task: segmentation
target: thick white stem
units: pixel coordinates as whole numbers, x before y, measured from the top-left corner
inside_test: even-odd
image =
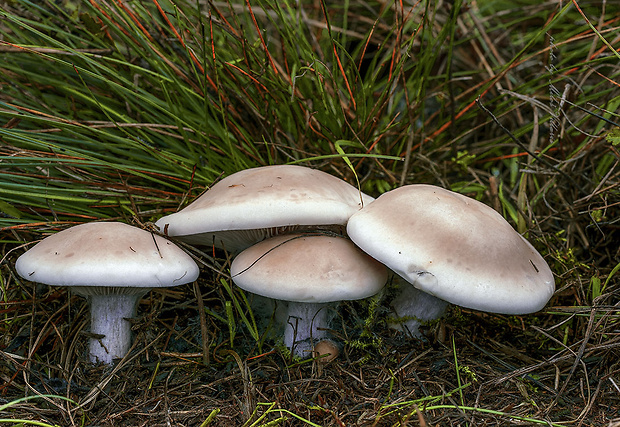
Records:
[[[130,349],[132,341],[131,323],[127,320],[136,316],[138,300],[144,295],[140,294],[110,295],[90,295],[91,313],[91,333],[105,336],[101,338],[92,338],[90,342],[90,360],[94,363],[112,364],[113,360],[124,357]]]
[[[284,344],[297,356],[303,358],[307,358],[312,356],[313,343],[319,341],[327,336],[327,331],[319,329],[324,328],[328,328],[329,323],[333,316],[332,303],[310,303],[288,302],[288,308],[285,321]]]
[[[443,316],[448,306],[447,302],[417,289],[412,285],[406,281],[395,278],[397,289],[396,294],[391,303],[391,305],[398,318],[396,322],[390,325],[396,329],[407,331],[413,336],[417,338],[421,338],[422,334],[419,330],[420,326],[431,321],[438,319]]]

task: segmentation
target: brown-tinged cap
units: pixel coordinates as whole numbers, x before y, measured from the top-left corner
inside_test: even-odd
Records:
[[[16,270],[22,277],[31,281],[50,285],[90,287],[136,287],[146,288],[174,286],[194,281],[198,277],[199,271],[198,267],[191,257],[173,243],[162,237],[136,227],[117,222],[91,222],[69,228],[45,238],[19,257],[16,263]]]
[[[385,193],[350,218],[346,231],[354,243],[422,291],[457,305],[490,312],[510,314],[523,314],[539,311],[548,301],[554,293],[554,277],[547,263],[528,241],[518,234],[502,216],[490,207],[469,197],[432,185],[409,185]]]
[[[274,228],[287,227],[328,225],[345,225],[349,217],[374,199],[364,194],[345,181],[321,171],[296,165],[273,165],[244,170],[224,178],[182,210],[159,219],[156,224],[163,233],[193,244],[212,245],[236,252],[274,234]]]
[[[243,289],[269,298],[306,303],[316,303],[362,299],[378,293],[387,281],[388,272],[386,267],[367,255],[346,238],[318,235],[293,234],[276,236],[256,244],[245,250],[235,257],[231,266],[231,274],[234,282]]]

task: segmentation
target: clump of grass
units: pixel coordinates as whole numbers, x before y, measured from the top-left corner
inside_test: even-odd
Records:
[[[11,58],[2,69],[3,78],[2,116],[9,125],[2,129],[4,163],[11,166],[4,174],[3,187],[5,202],[21,211],[17,218],[3,219],[7,224],[40,221],[77,221],[96,218],[129,217],[148,219],[156,208],[172,198],[178,203],[193,191],[199,191],[222,174],[263,162],[241,145],[247,138],[209,91],[208,75],[197,72],[204,67],[178,32],[178,25],[189,25],[189,17],[178,16],[172,23],[167,14],[145,9],[138,5],[136,11],[121,3],[112,5],[78,2],[73,11],[51,2],[44,7],[32,9],[34,15],[3,12],[4,55]],[[233,138],[231,127],[237,130],[237,138]]]

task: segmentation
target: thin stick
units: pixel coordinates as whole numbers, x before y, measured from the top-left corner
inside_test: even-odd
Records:
[[[202,340],[201,338],[202,350],[202,359],[205,366],[209,366],[209,347],[207,339],[207,327],[206,318],[203,299],[197,281],[194,281],[193,287],[197,302],[200,320],[201,332]]]

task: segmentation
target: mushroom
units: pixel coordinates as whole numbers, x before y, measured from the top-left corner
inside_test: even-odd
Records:
[[[326,337],[326,331],[335,305],[340,301],[362,299],[377,294],[383,287],[387,280],[388,273],[386,267],[364,253],[349,240],[343,237],[318,234],[294,234],[273,237],[256,244],[245,250],[235,257],[231,265],[231,276],[236,285],[249,292],[285,302],[286,313],[280,320],[284,327],[284,344],[297,356],[304,358],[312,356],[313,343]]]
[[[136,317],[138,300],[152,288],[175,286],[196,280],[199,273],[198,267],[191,257],[170,241],[146,231],[123,223],[113,222],[93,222],[74,226],[45,238],[19,257],[15,266],[18,274],[28,280],[49,285],[71,287],[72,291],[89,299],[91,314],[91,332],[102,337],[90,339],[90,361],[111,364],[114,359],[124,357],[131,347],[131,323],[125,319]]]
[[[314,347],[314,357],[316,357],[320,363],[326,363],[330,362],[334,360],[339,356],[340,352],[339,345],[330,339],[324,339],[316,344]]]
[[[547,263],[529,242],[514,230],[500,214],[486,205],[471,198],[436,186],[419,184],[406,186],[387,192],[350,218],[346,229],[352,241],[367,253],[387,266],[417,289],[433,296],[424,305],[412,300],[408,305],[406,293],[394,301],[401,315],[425,318],[440,316],[443,311],[444,301],[477,310],[507,314],[523,314],[535,312],[543,308],[554,293],[554,277]],[[418,330],[414,321],[413,329]]]
[[[163,233],[194,245],[212,245],[236,253],[266,238],[287,231],[309,228],[340,226],[343,230],[349,217],[363,206],[374,200],[343,180],[318,170],[295,165],[273,165],[244,170],[233,174],[219,181],[189,205],[176,213],[161,218],[155,223]]]

